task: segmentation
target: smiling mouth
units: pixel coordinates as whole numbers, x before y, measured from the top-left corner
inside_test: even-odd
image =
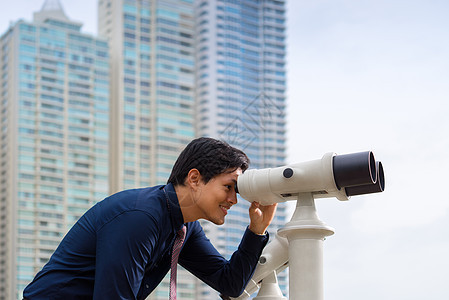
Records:
[[[220,207],[224,213],[226,215],[227,215],[227,211],[231,208],[230,207],[222,206],[220,204]]]

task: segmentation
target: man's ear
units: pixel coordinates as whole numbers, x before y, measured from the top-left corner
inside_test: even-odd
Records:
[[[202,177],[199,171],[195,168],[194,168],[189,171],[189,172],[186,179],[186,184],[190,187],[194,189],[196,189],[200,183],[200,182],[202,179]]]

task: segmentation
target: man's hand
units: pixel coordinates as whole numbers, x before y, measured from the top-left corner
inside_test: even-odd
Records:
[[[252,202],[249,209],[250,223],[249,228],[253,233],[261,235],[265,233],[267,229],[273,218],[276,211],[277,203],[270,205],[265,206],[260,204],[257,202]]]

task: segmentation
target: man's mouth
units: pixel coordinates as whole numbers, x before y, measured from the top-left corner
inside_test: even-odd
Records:
[[[227,211],[231,208],[229,207],[220,205],[220,209],[221,208],[225,215],[227,215]]]

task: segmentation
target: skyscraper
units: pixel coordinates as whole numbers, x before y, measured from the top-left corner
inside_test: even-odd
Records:
[[[198,136],[210,136],[226,140],[231,144],[244,150],[250,158],[252,168],[262,168],[279,166],[285,164],[286,150],[286,114],[285,25],[285,0],[251,0],[245,1],[223,0],[196,0],[195,4],[196,40],[196,132]],[[242,233],[248,223],[248,203],[240,198],[240,203],[229,211],[225,225],[220,227],[204,222],[203,227],[214,244],[224,255],[229,256],[237,247]],[[287,207],[283,204],[278,206],[277,214],[270,228],[273,235],[278,227],[286,223]],[[286,273],[279,275],[279,284],[286,295],[288,290]],[[202,293],[205,299],[211,299],[213,293],[205,288]]]
[[[194,31],[193,8],[191,1],[109,0],[99,0],[98,13],[98,35],[107,37],[110,44],[111,66],[111,192],[129,188],[165,183],[179,152],[194,136]]]
[[[0,189],[0,299],[22,299],[22,290],[47,261],[66,232],[85,211],[108,194],[108,177],[109,51],[106,41],[81,33],[81,24],[68,19],[58,1],[47,0],[40,11],[34,14],[33,22],[18,21],[0,37]]]
[[[246,151],[252,160],[252,167],[258,168],[282,165],[285,159],[285,1],[251,0],[247,1],[213,0],[99,0],[99,34],[108,38],[111,54],[111,193],[126,188],[164,183],[167,178],[172,165],[183,146],[195,136],[210,136],[223,139]],[[228,255],[234,251],[248,222],[247,203],[231,210],[226,227],[216,227],[208,223],[203,224],[214,244],[223,254]],[[180,299],[213,299],[218,296],[208,288],[180,272],[179,276]],[[160,289],[154,292],[151,297],[155,299],[167,299],[167,283],[163,282]],[[280,205],[272,229],[285,222],[285,208]],[[280,279],[282,287],[286,290],[286,275]]]
[[[110,46],[111,66],[111,105],[110,148],[111,152],[110,177],[111,193],[124,189],[166,183],[172,167],[182,148],[194,138],[194,16],[192,0],[98,0],[98,34],[107,38]],[[183,299],[195,299],[195,279],[184,270],[178,270],[178,298]],[[150,299],[168,299],[168,285],[167,276],[159,287],[151,294]]]

